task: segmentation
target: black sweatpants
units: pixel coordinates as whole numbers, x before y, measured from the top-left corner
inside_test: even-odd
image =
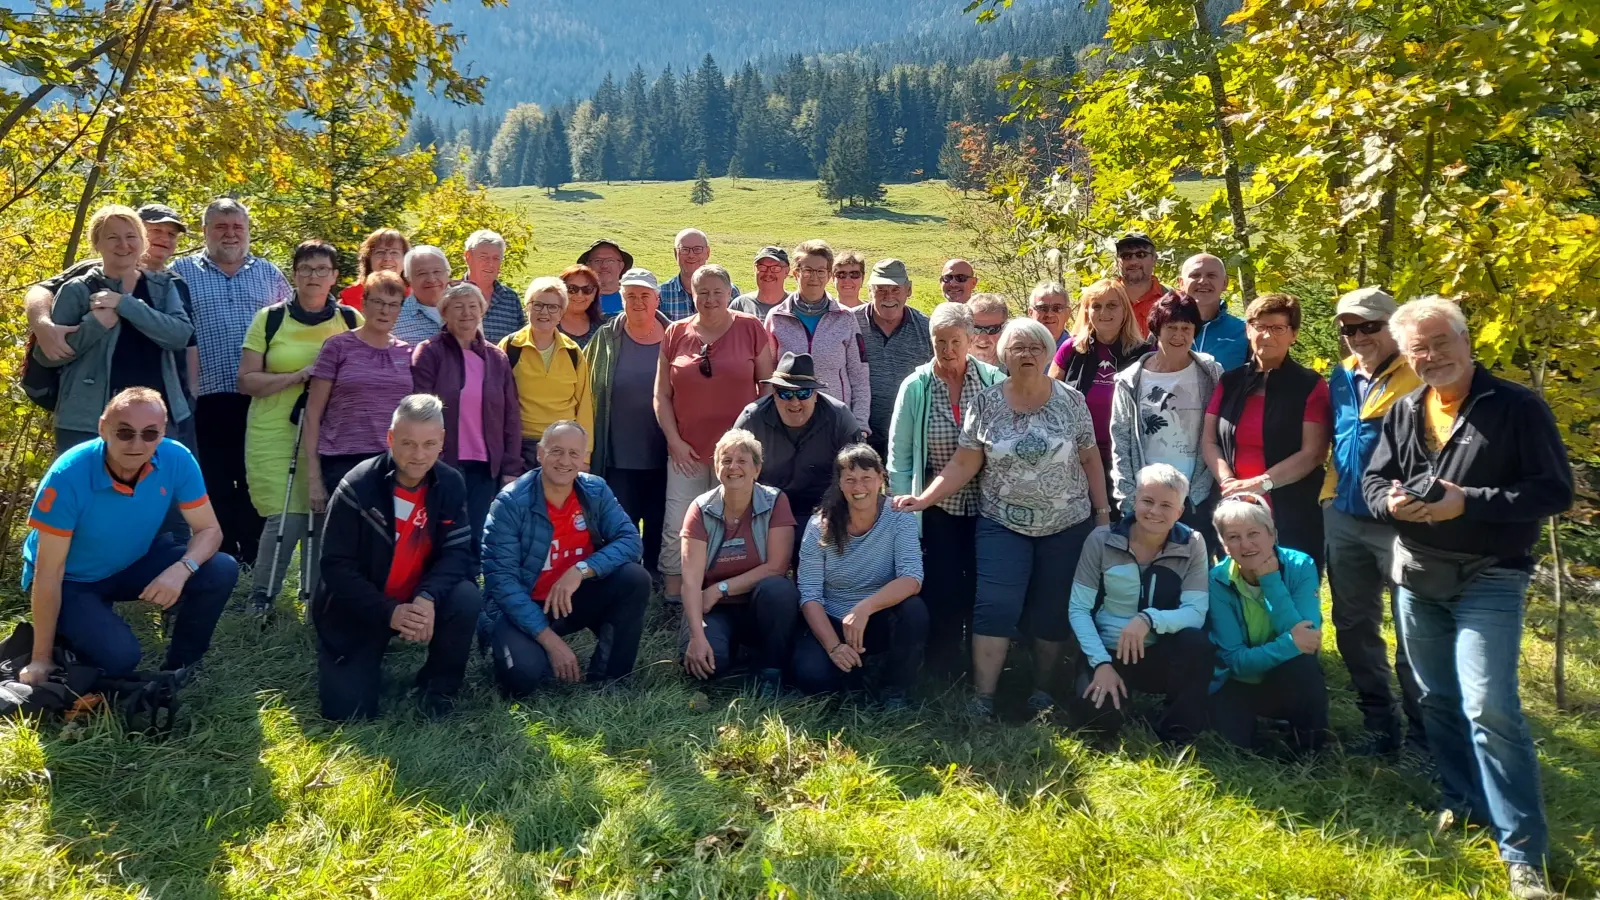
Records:
[[[929,666],[939,672],[954,673],[965,671],[967,658],[967,638],[971,631],[974,601],[977,586],[975,540],[978,516],[957,516],[933,506],[922,513],[922,545],[924,556],[925,576],[921,593],[929,612],[927,656]]]
[[[1329,712],[1324,675],[1316,654],[1302,654],[1266,672],[1258,683],[1248,683],[1230,678],[1211,698],[1211,717],[1213,726],[1225,739],[1242,748],[1253,749],[1256,745],[1255,735],[1257,719],[1261,717],[1288,720],[1296,750],[1316,750],[1324,741],[1328,730]]]
[[[740,646],[751,647],[754,652],[753,662],[757,669],[782,669],[790,659],[794,630],[799,619],[799,591],[797,585],[786,577],[773,575],[759,581],[742,603],[720,602],[703,616],[705,636],[712,649],[716,674],[726,674],[732,667]],[[685,623],[680,631],[680,657],[688,647],[690,634]]]
[[[909,690],[914,684],[922,662],[928,634],[929,612],[921,597],[913,595],[895,606],[873,614],[869,619],[864,637],[865,657],[884,655],[882,688]],[[848,674],[838,668],[808,627],[796,642],[792,666],[793,683],[803,692],[812,694],[860,688],[863,669],[859,667]],[[830,617],[830,621],[838,634],[843,634],[841,621]]]
[[[605,475],[606,481],[631,521],[638,526],[642,521],[641,534],[643,543],[642,560],[644,567],[653,575],[659,572],[659,561],[665,513],[667,474],[666,468],[642,470],[611,467]]]
[[[1167,707],[1155,725],[1157,736],[1164,740],[1183,742],[1192,741],[1206,726],[1209,685],[1213,674],[1215,649],[1204,629],[1190,628],[1159,636],[1154,644],[1146,648],[1142,660],[1130,666],[1117,661],[1111,662],[1131,695],[1135,692],[1158,694],[1165,696]],[[1108,696],[1096,710],[1093,700],[1084,698],[1093,674],[1086,666],[1081,669],[1075,684],[1071,706],[1073,720],[1081,727],[1115,734],[1125,723],[1129,699],[1122,699],[1122,709],[1118,710]]]
[[[651,588],[649,576],[640,564],[630,562],[604,577],[585,581],[574,594],[571,614],[549,621],[549,628],[561,638],[587,628],[598,639],[589,664],[587,678],[591,683],[613,680],[632,673],[642,633],[644,615]],[[491,637],[491,650],[496,681],[509,696],[522,696],[533,692],[555,676],[546,649],[507,618],[502,618]]]
[[[209,496],[223,532],[222,551],[241,561],[255,561],[258,556],[259,539],[264,526],[264,519],[256,510],[250,498],[246,476],[244,447],[250,397],[237,393],[216,393],[197,397],[195,423],[199,461]]]

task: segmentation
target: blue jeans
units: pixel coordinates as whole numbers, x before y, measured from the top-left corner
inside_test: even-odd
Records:
[[[1427,739],[1441,778],[1445,805],[1457,814],[1490,821],[1503,861],[1543,866],[1548,848],[1548,830],[1541,797],[1539,767],[1531,735],[1520,705],[1518,674],[1524,596],[1531,576],[1526,572],[1493,566],[1475,577],[1452,599],[1441,601],[1420,597],[1402,585],[1398,593],[1401,636],[1420,689],[1420,702]]]

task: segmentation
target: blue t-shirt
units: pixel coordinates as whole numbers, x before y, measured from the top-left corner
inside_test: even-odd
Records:
[[[208,501],[201,471],[189,450],[171,439],[164,439],[132,489],[114,479],[105,465],[105,441],[99,438],[73,447],[55,461],[41,481],[29,517],[30,532],[24,543],[22,586],[30,589],[40,531],[71,538],[63,578],[73,582],[101,581],[127,568],[147,554],[167,515],[174,495],[182,509],[195,509]]]
[[[802,323],[806,329],[809,335],[813,336],[818,325],[825,312],[812,315],[795,310],[795,315]]]
[[[618,314],[623,311],[623,301],[621,291],[613,293],[599,295],[599,301],[601,305],[601,311],[603,316],[609,316]]]

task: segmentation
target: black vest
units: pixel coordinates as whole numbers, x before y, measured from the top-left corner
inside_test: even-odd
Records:
[[[1222,394],[1218,426],[1218,438],[1224,459],[1232,466],[1235,458],[1237,425],[1249,395],[1264,384],[1263,436],[1264,454],[1268,467],[1275,465],[1301,449],[1303,435],[1302,426],[1309,397],[1321,379],[1315,372],[1287,358],[1277,369],[1264,373],[1257,369],[1254,358],[1244,367],[1224,373],[1219,383]],[[1324,467],[1320,466],[1295,483],[1274,489],[1271,493],[1275,509],[1281,505],[1302,506],[1308,502],[1315,508],[1323,481]]]

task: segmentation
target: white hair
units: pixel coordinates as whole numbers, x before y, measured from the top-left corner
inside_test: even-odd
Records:
[[[969,334],[973,331],[974,323],[973,312],[967,304],[955,302],[942,302],[934,308],[929,317],[929,336],[942,329],[955,328]]]
[[[445,425],[443,401],[436,395],[424,393],[409,394],[401,400],[394,413],[391,422],[391,430],[395,429],[403,422],[407,421],[420,424],[438,424],[442,429]]]
[[[524,293],[523,304],[526,309],[536,297],[546,294],[553,294],[559,297],[563,310],[569,304],[569,293],[565,282],[557,276],[541,276],[534,279]]]
[[[1219,536],[1230,526],[1235,524],[1246,525],[1253,524],[1263,528],[1276,539],[1277,531],[1273,517],[1265,499],[1261,495],[1252,493],[1243,493],[1224,498],[1219,502],[1213,515],[1213,525]]]
[[[1010,309],[1004,296],[997,293],[978,293],[969,298],[967,305],[975,316],[988,313],[998,313],[1007,318],[1010,318]]]
[[[438,307],[442,308],[452,300],[462,296],[470,297],[476,301],[480,310],[486,309],[486,301],[480,289],[470,282],[463,281],[449,286],[445,289],[438,302]]]
[[[482,229],[469,234],[464,243],[464,252],[469,254],[479,247],[485,245],[492,245],[496,247],[503,253],[507,248],[506,240],[494,230]]]
[[[1056,342],[1046,327],[1035,320],[1028,318],[1015,318],[1008,321],[999,338],[996,349],[999,358],[1004,359],[1014,343],[1023,338],[1035,339],[1044,349],[1047,357],[1051,356],[1056,348]]]
[[[1139,470],[1136,476],[1136,490],[1151,485],[1166,487],[1176,491],[1181,497],[1187,498],[1189,490],[1189,479],[1173,466],[1165,463],[1153,463]]]
[[[1030,306],[1035,302],[1044,297],[1058,295],[1062,296],[1070,301],[1070,297],[1065,287],[1059,282],[1046,280],[1038,283],[1032,290],[1028,301]]]
[[[445,276],[448,280],[452,274],[449,261],[443,250],[433,245],[418,245],[411,248],[405,255],[402,265],[402,272],[409,282],[412,277],[413,263],[423,258],[430,257],[436,258],[445,266]]]
[[[1407,341],[1403,334],[1409,336],[1421,322],[1432,319],[1442,320],[1448,323],[1458,335],[1468,335],[1468,327],[1465,317],[1457,303],[1434,294],[1409,301],[1401,305],[1389,320],[1390,331],[1402,345]]]
[[[691,227],[684,229],[677,234],[674,239],[674,249],[676,249],[686,237],[697,236],[706,242],[708,247],[710,242],[708,237],[701,229]]]
[[[203,230],[207,227],[212,219],[217,216],[229,216],[234,215],[241,216],[248,222],[250,218],[249,211],[242,203],[235,199],[226,197],[214,200],[206,206],[202,214],[201,226]]]

